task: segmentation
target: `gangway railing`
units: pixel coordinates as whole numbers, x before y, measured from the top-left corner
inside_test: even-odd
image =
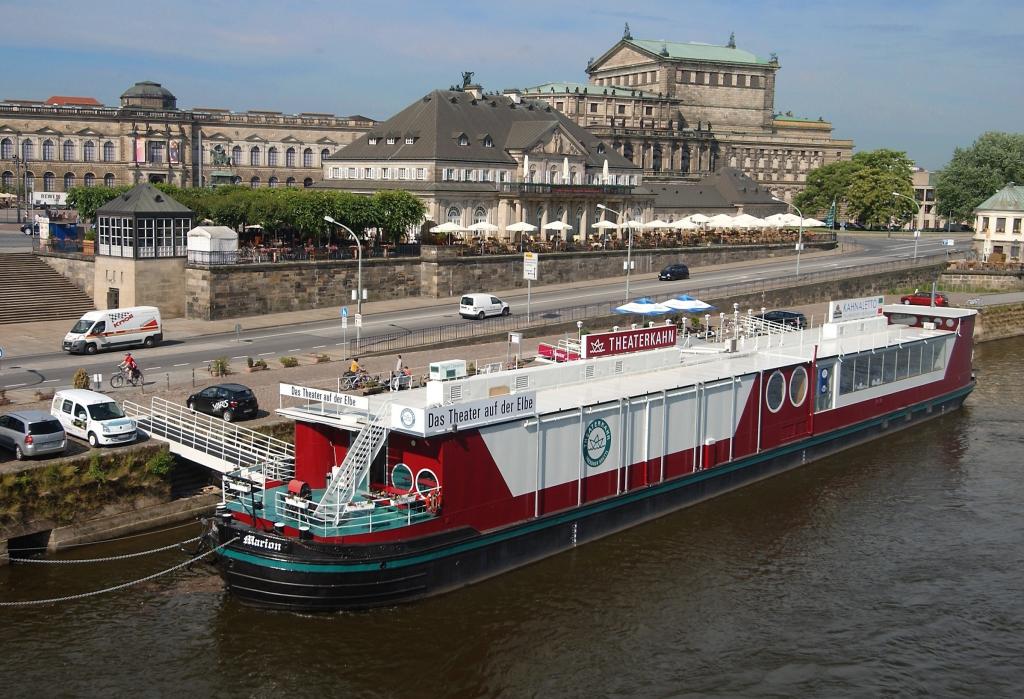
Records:
[[[248,428],[191,410],[186,407],[154,396],[148,408],[129,401],[123,403],[125,414],[135,419],[141,429],[153,437],[169,443],[173,451],[224,473],[243,469],[266,480],[289,480],[294,477],[295,450],[293,445]]]
[[[335,525],[340,520],[354,497],[356,490],[369,470],[371,464],[387,439],[391,414],[391,401],[386,401],[377,410],[359,433],[346,455],[341,465],[337,467],[325,492],[317,506],[313,514],[322,517],[333,508]]]

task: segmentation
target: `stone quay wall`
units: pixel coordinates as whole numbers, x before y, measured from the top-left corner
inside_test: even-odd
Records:
[[[1024,291],[1024,275],[1020,272],[1012,272],[955,270],[957,271],[948,271],[941,276],[941,283],[944,288],[952,290],[962,289],[966,291],[977,290],[988,290],[1005,292]]]
[[[979,313],[975,326],[975,342],[981,342],[1016,337],[1024,335],[1024,303],[1014,303],[995,306],[983,307],[978,309]]]

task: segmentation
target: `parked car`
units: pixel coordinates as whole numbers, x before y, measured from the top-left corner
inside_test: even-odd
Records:
[[[509,304],[492,295],[480,293],[465,294],[460,298],[459,314],[466,318],[484,319],[486,316],[509,315],[511,311]]]
[[[756,316],[768,322],[783,324],[796,328],[802,329],[807,327],[807,320],[804,314],[800,312],[785,310],[772,310]]]
[[[914,305],[933,306],[931,292],[914,291],[916,292],[900,297],[900,303],[907,305]],[[944,294],[936,292],[934,296],[934,306],[949,306],[949,302],[948,297]]]
[[[16,459],[21,460],[28,457],[62,453],[67,445],[65,432],[59,421],[47,412],[35,410],[25,410],[0,416],[0,445],[14,452]]]
[[[188,408],[198,412],[221,417],[228,423],[240,417],[255,417],[258,412],[258,402],[252,390],[244,385],[231,383],[211,386],[189,396],[186,403]]]
[[[867,230],[866,226],[855,221],[849,221],[841,222],[837,220],[833,224],[833,229],[837,230],[845,228],[845,230],[862,231]]]
[[[688,266],[680,263],[680,264],[669,265],[662,269],[658,276],[659,280],[682,280],[689,279],[690,275]]]
[[[134,420],[126,416],[119,405],[110,397],[94,391],[82,389],[68,389],[55,392],[51,407],[51,415],[57,418],[67,434],[87,440],[92,447],[131,442],[137,438],[137,426]]]

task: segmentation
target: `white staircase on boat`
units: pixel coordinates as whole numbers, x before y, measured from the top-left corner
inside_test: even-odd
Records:
[[[733,321],[738,324],[739,332],[748,337],[763,335],[778,335],[783,333],[798,332],[800,329],[789,324],[769,321],[754,315],[740,315]],[[727,322],[733,319],[726,315]]]
[[[323,496],[314,511],[314,516],[327,520],[332,519],[336,525],[348,509],[359,485],[368,473],[370,466],[387,439],[391,414],[391,401],[382,404],[376,413],[372,415],[349,449],[341,465],[337,467]]]

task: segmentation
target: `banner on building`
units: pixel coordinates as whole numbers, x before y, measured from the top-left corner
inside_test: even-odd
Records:
[[[138,163],[142,163],[146,162],[145,151],[146,142],[145,139],[136,139],[135,144],[135,157],[134,162]]]
[[[172,164],[180,164],[180,153],[181,143],[177,140],[171,140],[169,143],[169,162]]]

